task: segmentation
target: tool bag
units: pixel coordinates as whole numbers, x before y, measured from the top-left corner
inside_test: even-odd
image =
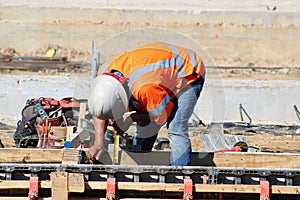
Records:
[[[23,148],[33,148],[37,147],[39,140],[39,136],[38,132],[40,129],[41,122],[46,120],[42,118],[46,118],[50,121],[52,121],[52,126],[56,127],[77,126],[77,122],[80,104],[80,103],[76,98],[72,97],[67,97],[60,100],[55,99],[50,97],[41,97],[27,100],[25,105],[21,112],[22,119],[17,122],[16,132],[14,134],[14,139],[16,147]],[[61,132],[61,128],[56,128],[60,130]],[[55,130],[55,128],[52,129]]]

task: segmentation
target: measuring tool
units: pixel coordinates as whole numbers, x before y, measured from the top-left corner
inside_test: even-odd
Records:
[[[35,107],[37,111],[43,120],[44,119],[49,118],[49,116],[48,115],[42,107],[40,103],[36,103],[35,106]]]
[[[119,137],[120,137],[118,133],[116,132],[118,131],[114,131],[114,151],[113,156],[114,154],[113,159],[113,164],[119,164]]]

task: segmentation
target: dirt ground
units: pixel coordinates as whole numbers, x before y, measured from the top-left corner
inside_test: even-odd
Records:
[[[225,123],[222,137],[224,140],[224,137],[231,138],[233,137],[242,138],[241,141],[247,142],[249,146],[249,150],[268,152],[279,152],[300,153],[300,146],[299,142],[300,136],[300,125],[289,125],[267,124],[248,124],[244,122],[236,122],[234,123]],[[209,124],[206,124],[206,126],[198,125],[200,126],[190,126],[189,131],[192,147],[193,151],[211,151],[211,148],[202,142],[200,134],[206,134],[210,133]],[[5,148],[12,148],[16,147],[14,142],[13,135],[16,130],[16,126],[12,125],[8,125],[4,123],[0,123],[0,141]],[[166,128],[162,127],[158,135],[159,138],[168,138],[168,132]],[[128,131],[131,132],[136,129],[133,128]],[[234,143],[231,143],[232,147],[234,147]],[[221,150],[220,148],[215,150]]]
[[[272,130],[265,131],[261,130],[257,131],[251,131],[251,128],[247,127],[243,129],[237,130],[233,127],[228,127],[224,129],[224,136],[230,137],[235,136],[243,136],[249,143],[249,145],[255,146],[260,151],[283,152],[300,152],[300,144],[297,142],[300,138],[300,129],[297,130],[297,126],[291,125],[283,128],[273,127]],[[227,67],[223,68],[207,67],[207,77],[219,76],[223,79],[258,80],[300,80],[300,68],[291,67],[289,68],[261,68],[248,66],[250,67]],[[16,121],[6,121],[6,119],[1,119],[0,126],[0,139],[4,147],[16,147],[13,139],[13,135],[16,129]],[[207,127],[200,127],[197,128],[193,127],[190,128],[190,135],[192,146],[194,151],[202,151],[207,149],[203,144],[200,137],[200,132],[207,133]],[[17,70],[10,70],[6,71],[0,69],[2,74],[4,73],[8,74],[29,75],[36,76],[40,75],[40,72],[36,72],[29,70],[25,71]],[[59,72],[54,70],[46,72],[55,75],[60,75],[65,76],[66,72],[63,71]],[[163,127],[158,136],[168,138],[167,130]],[[46,52],[46,49],[34,54],[37,58],[41,56]],[[79,59],[81,55],[80,53],[73,51],[73,57]],[[68,53],[68,50],[64,51]]]
[[[233,66],[237,63],[231,62],[221,62],[221,65],[217,66],[207,66],[206,70],[207,76],[212,77],[216,76],[225,79],[232,79],[255,80],[300,80],[300,66],[288,65],[284,63],[277,63],[276,66],[265,63],[261,66],[256,66],[252,64],[237,66]],[[58,58],[66,57],[69,63],[75,62],[79,63],[87,57],[91,57],[90,52],[83,51],[77,50],[73,48],[63,48],[59,46],[55,45],[47,45],[42,47],[37,50],[32,52],[28,55],[25,53],[17,52],[14,48],[10,48],[0,49],[0,62],[3,57],[7,56],[11,56],[15,58],[26,56],[35,57],[44,57],[49,49],[56,49],[56,54],[54,58]],[[35,75],[39,73],[33,71],[29,68],[26,70],[18,70],[18,68],[6,70],[6,69],[0,67],[0,72],[3,74],[16,74],[20,75],[25,74],[30,74]],[[60,71],[48,69],[45,69],[41,72],[46,72],[55,75],[65,75],[66,72],[71,74],[76,75],[78,71],[66,71],[64,70]],[[90,68],[89,64],[82,66],[84,72],[89,66]],[[85,62],[89,63],[89,60],[85,61]]]
[[[300,5],[298,1],[275,1],[269,0],[261,1],[257,0],[253,1],[238,2],[230,0],[219,1],[215,0],[208,0],[184,2],[178,1],[136,1],[132,0],[120,1],[115,0],[99,1],[93,0],[88,3],[80,1],[67,1],[63,3],[57,0],[40,2],[24,0],[13,1],[1,0],[0,5],[0,25],[1,31],[0,36],[0,52],[14,52],[18,55],[25,56],[43,55],[42,52],[49,47],[57,48],[59,56],[67,56],[69,60],[84,61],[90,54],[92,40],[99,44],[104,44],[100,50],[102,54],[109,54],[119,50],[127,50],[140,44],[152,40],[164,41],[181,45],[186,45],[193,49],[200,46],[205,53],[209,55],[217,66],[271,67],[299,67],[300,60],[299,51],[299,32],[299,16],[298,12]]]

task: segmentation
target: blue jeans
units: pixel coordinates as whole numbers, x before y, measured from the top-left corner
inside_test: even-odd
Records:
[[[167,127],[170,139],[171,139],[172,143],[171,155],[170,160],[172,166],[187,166],[191,165],[192,161],[192,153],[191,144],[188,133],[188,121],[192,114],[195,106],[202,90],[204,83],[204,79],[201,79],[195,82],[190,85],[183,91],[178,95],[177,100],[174,104],[175,106],[167,122]]]
[[[184,90],[178,94],[176,99],[174,101],[174,107],[172,112],[167,121],[167,127],[170,139],[171,139],[171,153],[170,162],[172,166],[186,166],[191,165],[192,159],[192,155],[191,144],[188,133],[188,121],[192,114],[195,106],[202,90],[204,83],[204,79],[202,78],[187,86]],[[137,144],[142,146],[142,152],[149,152],[152,148],[157,136],[160,126],[153,122],[147,124],[137,123]]]

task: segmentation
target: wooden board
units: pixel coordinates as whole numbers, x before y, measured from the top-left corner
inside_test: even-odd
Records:
[[[81,161],[81,151],[73,149],[67,148],[65,149],[63,149],[63,154],[61,162],[63,164],[79,164]]]
[[[258,153],[242,152],[230,153],[194,152],[192,165],[197,166],[231,167],[244,168],[287,168],[296,169],[300,168],[300,154],[292,153],[266,153],[256,152]],[[74,164],[78,164],[81,162],[82,150],[78,149],[30,149],[8,148],[0,149],[0,163],[53,163]],[[141,153],[137,153],[122,151],[119,152],[119,165],[163,165],[168,166],[169,162],[170,152],[165,151],[159,152]],[[113,158],[113,152],[105,152],[100,161],[104,164],[112,164]]]
[[[300,165],[300,154],[286,153],[262,153],[259,152],[255,153],[218,153],[214,154],[214,156],[213,160],[217,167],[232,167],[253,168],[288,168],[299,169]]]
[[[51,175],[51,181],[52,195],[51,195],[53,199],[66,200],[68,200],[68,192],[69,194],[68,185],[68,173],[66,172],[52,172]]]
[[[300,154],[288,153],[265,153],[257,152],[253,153],[249,152],[228,152],[224,153],[202,152],[194,152],[192,166],[203,166],[226,167],[249,168],[290,168],[295,169],[300,168]],[[161,152],[137,153],[121,151],[119,154],[119,164],[122,165],[169,165],[170,152],[165,151]],[[112,164],[113,152],[105,152],[102,157],[100,161],[104,164]]]
[[[84,178],[83,174],[79,173],[68,173],[68,184],[69,192],[73,192],[82,193],[85,191],[85,187]]]
[[[55,172],[51,174],[51,181],[41,181],[39,189],[49,189],[56,190],[55,193],[59,190],[65,197],[67,193],[70,192],[82,193],[86,190],[106,190],[107,184],[106,182],[92,181],[85,182],[85,188],[82,187],[82,178],[80,175],[76,176],[76,175],[69,179],[71,177],[65,173],[59,173]],[[149,192],[153,191],[178,192],[182,192],[184,188],[184,184],[170,183],[130,182],[118,182],[117,185],[118,190],[125,190],[123,191],[131,190]],[[194,184],[194,192],[198,192],[227,193],[261,193],[260,185],[247,185],[239,184],[235,185],[231,184]],[[12,190],[25,189],[29,189],[29,181],[13,180],[4,180],[0,182],[0,189],[8,189]],[[300,186],[282,186],[274,185],[270,188],[273,194],[300,194]],[[73,185],[75,177],[80,179],[79,184]]]
[[[8,148],[2,148],[4,149],[0,149],[0,163],[62,163],[62,162],[64,158],[68,158],[68,161],[70,164],[71,160],[73,164],[79,162],[78,158],[81,154],[81,150],[71,149],[40,149]],[[68,151],[68,153],[64,155],[64,151]]]
[[[80,105],[78,120],[78,122],[77,129],[80,130],[78,129],[83,128],[82,125],[82,119],[85,119],[86,112],[86,108],[87,106],[85,102],[81,102]]]

